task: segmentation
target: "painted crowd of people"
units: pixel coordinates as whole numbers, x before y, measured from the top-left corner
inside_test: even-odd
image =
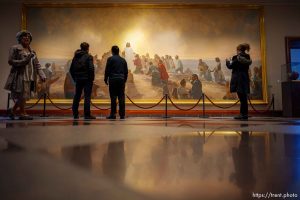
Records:
[[[171,55],[160,56],[156,53],[152,59],[147,52],[144,56],[134,52],[129,42],[121,53],[118,46],[113,46],[110,52],[103,53],[101,60],[97,56],[92,56],[89,52],[89,44],[83,42],[75,53],[73,59],[69,61],[70,69],[65,70],[67,74],[66,76],[65,85],[68,77],[75,85],[75,93],[72,94],[73,100],[73,107],[72,107],[74,118],[78,120],[78,108],[81,97],[82,91],[84,91],[84,113],[86,119],[94,119],[90,112],[90,106],[94,83],[96,73],[104,74],[104,81],[109,87],[109,91],[112,107],[109,119],[115,119],[116,111],[116,101],[118,98],[120,108],[119,112],[121,119],[125,119],[125,83],[134,84],[134,76],[142,75],[151,76],[151,85],[161,89],[163,95],[167,94],[174,99],[200,99],[202,96],[202,81],[213,82],[228,87],[228,92],[237,94],[241,103],[240,114],[237,119],[248,119],[248,111],[247,98],[250,93],[250,86],[252,89],[252,95],[259,97],[261,94],[262,86],[261,68],[254,67],[253,72],[253,77],[250,73],[249,67],[252,63],[249,53],[250,49],[250,45],[245,43],[237,46],[237,54],[230,59],[226,59],[226,67],[232,71],[230,86],[225,78],[222,68],[220,58],[215,57],[215,65],[212,70],[202,59],[199,59],[198,68],[198,74],[192,72],[189,68],[185,69],[182,61],[178,55],[174,55],[174,60]],[[19,44],[15,45],[10,49],[9,56],[9,63],[12,67],[4,89],[11,91],[11,96],[16,102],[13,108],[9,110],[9,115],[12,120],[19,109],[21,119],[33,119],[26,112],[24,106],[29,99],[32,91],[36,91],[37,76],[43,82],[47,82],[45,90],[49,95],[50,91],[50,85],[59,78],[52,78],[55,73],[55,64],[50,67],[51,63],[46,63],[44,70],[37,59],[36,53],[29,47],[33,37],[29,31],[22,31],[17,34],[17,40]],[[176,80],[169,80],[170,76],[177,77]],[[214,80],[211,74],[213,72]]]

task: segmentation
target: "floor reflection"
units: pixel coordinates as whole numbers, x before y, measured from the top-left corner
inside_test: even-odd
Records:
[[[112,181],[114,185],[121,185],[156,199],[251,199],[254,193],[296,193],[300,196],[300,134],[273,133],[267,132],[250,132],[248,128],[254,124],[246,123],[237,123],[233,121],[228,124],[215,121],[183,122],[174,120],[169,122],[149,121],[159,126],[168,126],[176,128],[181,127],[193,128],[202,127],[201,131],[186,132],[177,135],[167,134],[154,134],[149,137],[116,137],[112,136],[108,133],[99,139],[106,142],[97,144],[100,140],[92,144],[90,140],[74,145],[70,143],[63,145],[53,145],[49,148],[39,149],[38,153],[51,158],[54,162],[59,161],[82,171],[87,172],[100,179]],[[21,138],[7,134],[0,139],[0,155],[11,152],[20,151],[32,153],[27,149],[11,143],[9,139],[20,141],[24,140],[25,134],[20,134]],[[69,120],[58,125],[78,126],[85,125],[100,125],[104,123],[110,124],[112,122]],[[21,128],[44,124],[39,122],[26,122],[22,123],[6,123],[7,128]],[[224,127],[232,127],[238,128],[228,131],[224,131]],[[101,130],[101,126],[95,128],[94,136]],[[214,127],[214,131],[207,130],[206,127]],[[122,122],[131,125],[136,122]],[[71,137],[78,139],[78,134]],[[142,121],[142,125],[149,124]],[[124,132],[119,132],[123,136]]]
[[[234,165],[234,171],[230,176],[230,181],[237,185],[241,190],[243,198],[249,198],[249,193],[251,194],[252,191],[254,191],[255,185],[255,179],[253,169],[254,168],[253,163],[253,153],[252,149],[250,133],[247,131],[242,131],[241,134],[241,138],[238,147],[233,147],[232,150],[232,157]],[[241,126],[245,128],[245,125]]]
[[[299,143],[300,137],[296,135],[281,136],[274,134],[244,131],[238,132],[199,132],[182,136],[166,136],[152,139],[112,142],[102,145],[81,146],[62,148],[61,155],[57,155],[58,151],[48,150],[51,155],[67,160],[80,167],[124,184],[138,191],[160,198],[183,199],[188,195],[192,200],[201,198],[216,199],[221,196],[232,199],[245,199],[250,198],[253,192],[276,191],[289,191],[299,185],[300,176],[298,159],[299,155]],[[276,152],[272,152],[272,147],[278,148]],[[285,176],[277,176],[281,173]],[[219,191],[216,195],[213,191]]]
[[[124,146],[124,142],[122,141],[120,142],[111,142],[108,144],[107,151],[104,155],[103,158],[103,174],[116,181],[123,182],[125,177],[126,171],[126,163]]]
[[[11,143],[4,138],[0,137],[0,153],[13,152],[24,151],[24,149],[18,145]]]

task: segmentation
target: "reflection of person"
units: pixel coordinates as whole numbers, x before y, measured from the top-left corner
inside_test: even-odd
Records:
[[[200,80],[199,79],[197,74],[193,74],[192,77],[192,88],[190,92],[191,98],[194,99],[200,99],[202,95],[202,84]]]
[[[125,59],[127,63],[128,67],[128,70],[129,68],[132,72],[134,69],[134,61],[133,63],[134,57],[134,52],[132,48],[130,43],[128,41],[126,44],[126,48],[124,49],[125,55]]]
[[[255,185],[255,179],[253,171],[253,157],[251,145],[250,140],[250,136],[248,131],[243,131],[242,130],[240,143],[238,148],[233,148],[232,151],[232,155],[235,171],[231,176],[230,178],[240,189],[241,187],[243,197],[248,197],[249,193],[250,195],[253,190]]]
[[[72,108],[74,120],[79,118],[78,111],[79,104],[81,97],[82,92],[84,89],[84,118],[87,119],[95,119],[95,117],[91,115],[90,108],[92,88],[95,75],[94,74],[94,69],[93,58],[89,53],[89,44],[85,42],[84,42],[80,44],[80,49],[76,50],[74,57],[72,61],[70,69],[70,73],[75,83],[76,90],[75,91],[75,95],[74,95]]]
[[[18,107],[20,110],[20,120],[30,120],[33,118],[26,114],[25,107],[26,101],[30,99],[31,95],[31,92],[35,90],[35,85],[37,81],[37,74],[43,82],[46,80],[46,77],[37,58],[36,53],[30,48],[30,44],[32,40],[32,36],[30,32],[26,31],[21,31],[17,33],[16,37],[19,44],[15,45],[10,48],[8,62],[12,67],[6,83],[4,89],[11,91],[11,97],[16,100],[16,102],[13,108],[9,110],[9,117],[14,120]]]
[[[116,181],[124,182],[123,181],[125,177],[126,169],[126,164],[124,146],[124,142],[122,141],[120,142],[111,142],[108,144],[107,153],[104,155],[103,160],[103,174]]]
[[[248,102],[247,96],[250,92],[250,84],[249,75],[248,73],[249,67],[252,62],[250,55],[245,52],[250,50],[250,45],[248,44],[241,44],[237,46],[237,55],[233,56],[231,63],[227,58],[226,61],[226,66],[230,69],[232,70],[232,75],[230,85],[230,92],[237,92],[239,100],[240,100],[240,115],[236,117],[235,118],[235,119],[246,120],[248,119],[248,107],[247,100]]]
[[[117,107],[116,101],[118,97],[119,105],[119,111],[120,119],[125,119],[125,94],[124,92],[125,88],[125,84],[127,80],[128,76],[128,71],[127,64],[126,60],[119,56],[119,47],[117,46],[113,46],[111,50],[112,54],[112,56],[107,59],[107,62],[105,70],[105,76],[104,80],[107,85],[109,85],[109,90],[111,101],[111,112],[109,116],[106,118],[111,119],[116,119],[116,105]]]
[[[183,65],[181,60],[180,60],[178,55],[176,55],[175,58],[175,64],[176,68],[175,71],[176,73],[179,72],[182,74],[183,74]]]
[[[92,167],[92,158],[91,151],[92,147],[88,145],[81,145],[69,148],[68,147],[62,150],[71,150],[70,160],[75,164],[81,167],[86,168],[88,169]],[[75,123],[75,120],[74,121]]]

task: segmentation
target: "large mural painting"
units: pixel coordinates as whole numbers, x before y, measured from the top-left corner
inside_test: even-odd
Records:
[[[260,101],[265,101],[266,97],[265,75],[262,28],[262,12],[260,8],[246,7],[237,8],[233,7],[172,6],[110,5],[66,5],[62,6],[48,5],[25,5],[24,26],[33,33],[33,39],[32,48],[36,51],[39,59],[48,77],[47,86],[47,91],[52,99],[69,99],[73,97],[74,89],[74,83],[68,72],[74,52],[78,49],[81,42],[88,42],[90,46],[90,52],[94,58],[96,76],[92,94],[94,99],[98,100],[109,99],[108,87],[104,83],[104,72],[107,58],[111,55],[110,50],[112,45],[118,45],[120,49],[120,55],[124,57],[128,64],[129,71],[126,94],[133,99],[150,102],[156,102],[167,92],[172,98],[184,103],[193,102],[196,97],[190,93],[192,85],[191,81],[193,73],[197,75],[202,84],[202,91],[213,100],[223,102],[231,102],[236,99],[235,94],[229,94],[229,83],[232,72],[226,68],[225,59],[233,56],[236,52],[236,46],[241,43],[249,43],[251,47],[250,54],[253,61],[249,71],[251,82],[251,98]],[[167,82],[161,78],[161,71],[158,63],[160,59],[163,64],[168,76]]]

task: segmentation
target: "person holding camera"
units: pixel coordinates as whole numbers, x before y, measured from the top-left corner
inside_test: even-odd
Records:
[[[252,63],[250,56],[246,51],[249,52],[250,48],[250,45],[246,43],[237,46],[237,55],[233,56],[231,60],[226,59],[226,64],[227,68],[232,70],[232,75],[230,83],[230,90],[231,94],[236,92],[240,101],[240,115],[233,118],[240,120],[247,120],[248,118],[248,95],[250,92],[250,81],[248,71],[249,71],[249,67]]]

